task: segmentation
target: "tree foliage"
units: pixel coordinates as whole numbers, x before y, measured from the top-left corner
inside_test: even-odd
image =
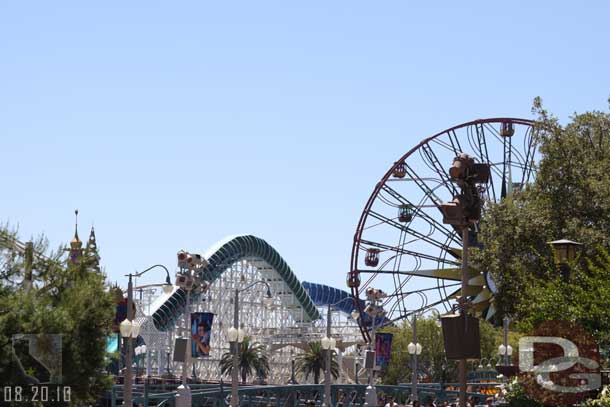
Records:
[[[610,114],[597,111],[574,115],[566,125],[562,125],[542,107],[538,97],[534,102],[533,112],[539,117],[535,126],[540,156],[535,182],[497,204],[488,207],[483,217],[479,239],[483,244],[483,249],[473,251],[472,260],[479,269],[491,271],[499,290],[494,302],[499,310],[498,319],[507,314],[518,320],[533,322],[542,317],[542,308],[552,311],[552,304],[556,305],[555,314],[570,315],[569,306],[559,302],[569,298],[567,294],[572,290],[572,297],[585,302],[580,308],[585,312],[595,312],[589,318],[597,318],[602,307],[608,309],[610,298],[605,294],[597,296],[586,290],[604,283],[605,271],[592,273],[588,260],[596,259],[610,248],[610,135]],[[564,238],[583,243],[582,253],[577,262],[571,265],[573,278],[563,288],[557,278],[560,272],[556,266],[552,249],[547,242]],[[540,304],[541,294],[547,304]],[[582,293],[579,298],[574,293]]]
[[[252,341],[251,337],[246,336],[241,344],[239,344],[238,361],[239,371],[242,383],[246,383],[247,377],[255,374],[258,378],[263,379],[268,376],[270,369],[269,360],[264,345],[258,342]],[[222,357],[220,361],[221,375],[232,375],[233,367],[233,354],[227,351]]]
[[[458,378],[458,367],[457,362],[445,359],[444,340],[441,328],[438,324],[438,319],[431,317],[422,317],[417,319],[417,341],[422,347],[422,353],[418,357],[418,377],[422,380],[434,382],[456,382]],[[401,383],[410,383],[412,379],[412,357],[408,352],[407,346],[413,339],[412,325],[405,321],[399,326],[385,328],[383,331],[393,333],[391,360],[389,366],[382,374],[383,384],[394,385]],[[499,345],[503,343],[503,331],[482,320],[480,324],[481,348],[481,357],[488,360],[497,358],[497,350]],[[513,332],[509,337],[509,342],[516,350],[519,336]]]
[[[326,356],[325,352],[322,348],[320,341],[308,342],[308,350],[297,355],[295,360],[296,372],[304,376],[306,381],[311,376],[313,376],[315,384],[319,384],[321,373],[325,371],[326,365]],[[331,362],[330,371],[333,378],[337,378],[339,375],[339,368],[334,349],[331,354]]]
[[[114,310],[112,298],[105,290],[105,277],[100,273],[90,272],[90,265],[86,260],[75,265],[68,265],[61,260],[62,248],[44,257],[34,256],[32,286],[28,289],[22,285],[24,274],[24,258],[13,250],[9,236],[16,237],[14,232],[3,228],[0,232],[4,238],[0,241],[0,381],[7,384],[24,384],[24,380],[32,383],[37,379],[25,374],[11,345],[13,336],[20,334],[62,334],[62,384],[72,386],[73,400],[78,401],[91,401],[97,399],[102,391],[110,386],[111,380],[102,372],[105,362],[105,339],[110,333]],[[48,252],[48,243],[43,237],[34,242],[34,251],[41,254]]]

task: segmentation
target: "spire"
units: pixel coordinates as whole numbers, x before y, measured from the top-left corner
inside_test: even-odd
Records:
[[[92,266],[94,270],[99,272],[101,270],[99,264],[100,257],[98,251],[95,234],[94,227],[92,226],[88,241],[86,247],[86,251],[88,260],[92,262]]]
[[[75,229],[74,236],[70,243],[70,249],[64,249],[69,252],[69,263],[76,264],[82,256],[83,251],[82,248],[82,243],[78,236],[78,209],[75,210]]]
[[[94,250],[98,251],[97,250],[96,240],[94,228],[92,225],[91,229],[88,242],[87,243],[87,249]]]
[[[78,235],[78,209],[76,209],[75,212],[75,231],[74,236],[71,242],[70,243],[71,248],[74,249],[79,249],[82,247],[82,243],[79,238]]]

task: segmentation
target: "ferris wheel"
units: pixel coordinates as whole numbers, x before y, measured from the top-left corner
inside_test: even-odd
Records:
[[[384,326],[432,309],[449,312],[455,300],[462,296],[461,279],[462,235],[456,227],[443,223],[441,204],[451,201],[460,192],[449,176],[449,169],[455,157],[465,152],[478,163],[489,164],[491,173],[487,184],[479,186],[479,193],[483,203],[483,212],[488,205],[499,201],[522,189],[534,179],[537,154],[534,121],[514,118],[493,118],[472,121],[450,128],[425,139],[397,160],[376,185],[363,210],[354,237],[351,258],[351,267],[347,277],[347,284],[355,298],[361,298],[368,288],[374,287],[388,293],[382,304],[386,313],[383,322]],[[496,286],[489,272],[469,267],[465,296],[478,316],[490,320],[496,312],[493,302]],[[365,340],[370,340],[371,319],[359,318],[360,328]],[[469,233],[469,246],[480,246],[477,236],[480,225],[475,224]],[[355,301],[358,307],[362,308],[362,301]]]

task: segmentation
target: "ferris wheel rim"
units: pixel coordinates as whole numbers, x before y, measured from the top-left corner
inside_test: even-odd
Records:
[[[456,130],[472,126],[493,123],[511,123],[530,127],[534,128],[536,124],[535,120],[512,117],[492,117],[494,118],[477,119],[455,125],[426,138],[425,138],[395,161],[394,163],[376,184],[363,209],[353,238],[350,262],[350,273],[356,272],[360,272],[358,267],[359,251],[359,243],[361,242],[365,224],[372,207],[383,187],[390,178],[394,170],[399,163],[403,163],[409,157],[423,146],[443,135]],[[368,331],[360,322],[359,326],[365,340],[369,340],[370,338]],[[349,287],[353,297],[359,298],[360,292],[359,287]],[[364,311],[362,304],[358,303],[357,306],[360,313]]]

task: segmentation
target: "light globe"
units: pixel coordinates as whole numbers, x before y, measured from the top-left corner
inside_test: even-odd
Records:
[[[407,347],[408,353],[412,355],[414,355],[415,354],[417,349],[416,350],[416,345],[412,342],[410,342]]]

